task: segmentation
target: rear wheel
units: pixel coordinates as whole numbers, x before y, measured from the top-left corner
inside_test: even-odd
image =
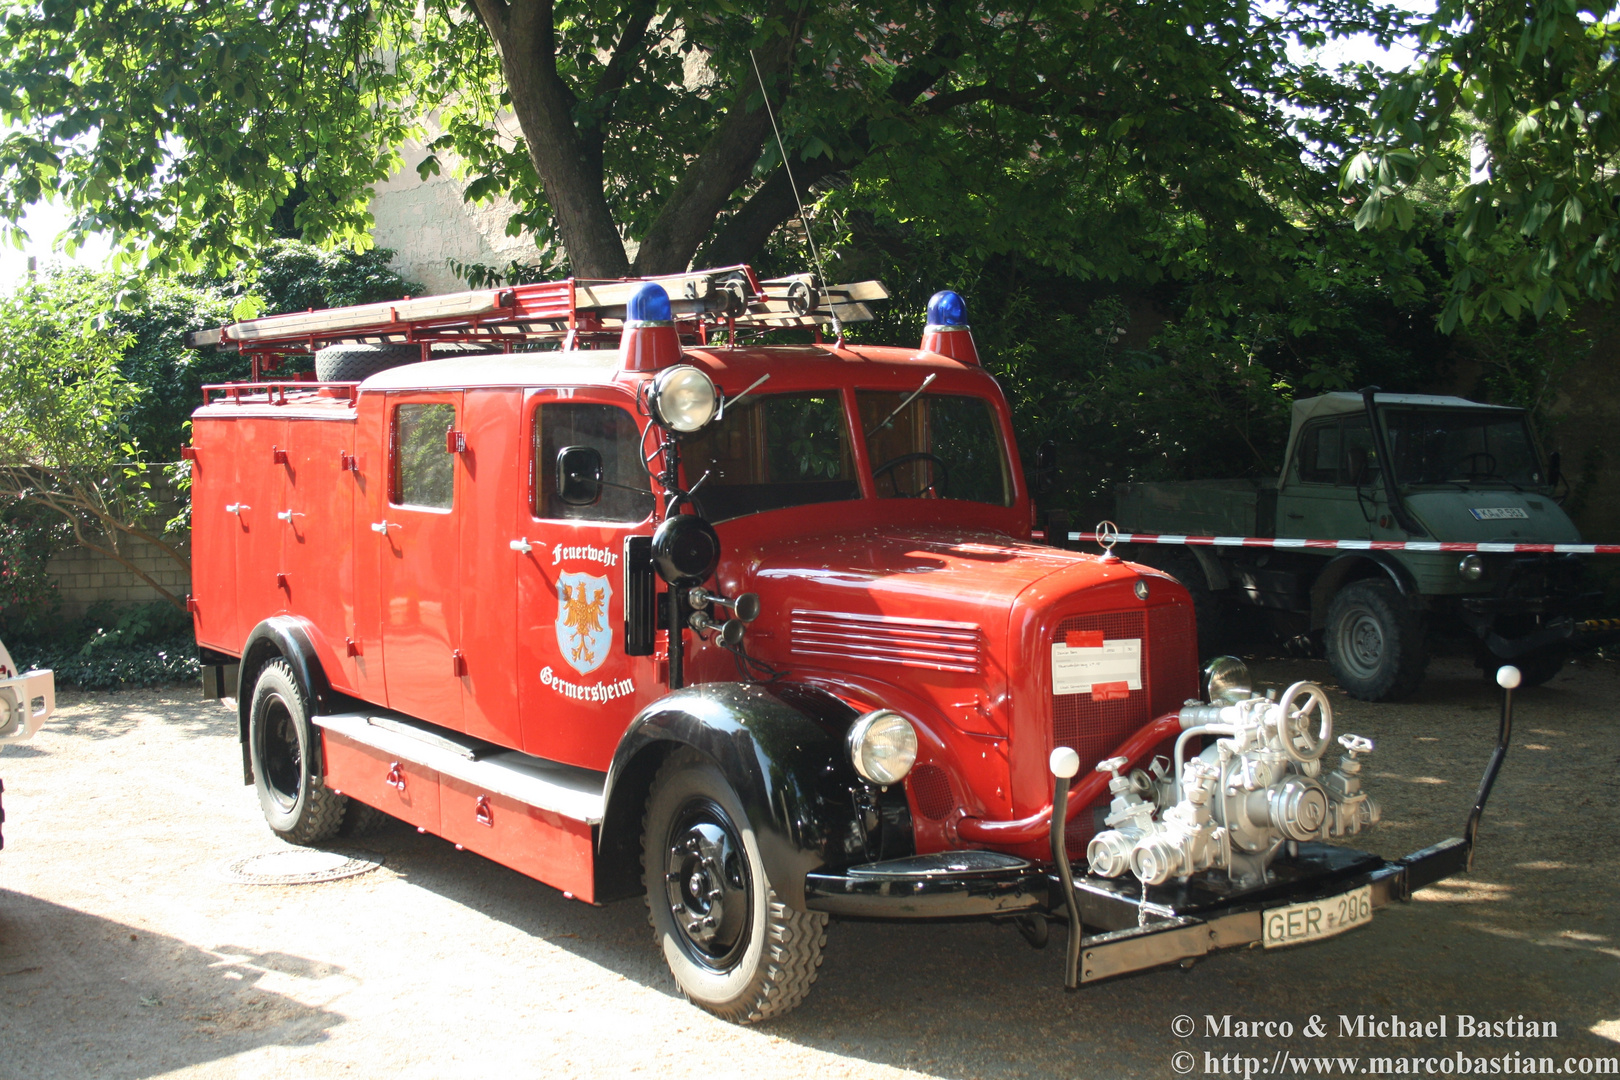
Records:
[[[249,743],[252,772],[261,808],[272,831],[290,843],[309,846],[334,837],[341,826],[348,800],[325,786],[313,773],[315,738],[308,702],[287,661],[278,658],[263,667],[256,682],[249,717]]]
[[[1324,637],[1327,658],[1342,687],[1353,696],[1368,701],[1398,700],[1412,694],[1422,682],[1429,658],[1426,632],[1421,612],[1386,580],[1366,579],[1352,582],[1338,592],[1329,606]]]
[[[644,883],[652,928],[671,971],[687,998],[722,1019],[748,1023],[787,1013],[805,997],[818,974],[827,920],[824,914],[794,911],[777,898],[737,795],[714,764],[691,750],[674,753],[655,776],[647,806],[643,839]]]

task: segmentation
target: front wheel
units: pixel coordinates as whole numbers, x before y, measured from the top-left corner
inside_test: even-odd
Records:
[[[348,799],[326,787],[312,772],[316,734],[310,720],[310,706],[287,661],[278,659],[265,665],[256,682],[249,715],[248,733],[252,773],[261,808],[272,831],[290,843],[309,846],[334,837],[342,825]]]
[[[656,775],[647,804],[643,838],[644,885],[654,935],[679,986],[690,1000],[724,1020],[749,1023],[787,1013],[805,997],[818,974],[827,920],[824,914],[794,911],[780,901],[772,887],[739,799],[713,762],[690,750],[676,751]]]
[[[1327,658],[1341,686],[1353,697],[1371,701],[1397,700],[1412,694],[1422,682],[1429,658],[1426,634],[1421,612],[1386,580],[1364,579],[1349,583],[1335,595],[1328,609],[1325,641]]]

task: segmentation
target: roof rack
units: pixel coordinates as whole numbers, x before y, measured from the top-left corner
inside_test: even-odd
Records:
[[[874,318],[867,302],[889,298],[882,283],[871,281],[826,287],[809,274],[760,281],[749,266],[740,265],[692,273],[608,280],[574,279],[271,316],[192,333],[186,343],[264,355],[310,353],[326,345],[345,343],[395,343],[474,342],[511,348],[535,341],[560,340],[567,348],[598,335],[616,334],[622,329],[628,300],[645,282],[657,282],[667,290],[679,331],[707,342],[710,331],[815,327],[834,321],[853,324]]]

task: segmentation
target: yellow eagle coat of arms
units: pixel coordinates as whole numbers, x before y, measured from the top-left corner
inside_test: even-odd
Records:
[[[612,649],[613,633],[609,613],[612,591],[608,578],[580,573],[562,573],[558,579],[558,613],[556,624],[558,644],[562,659],[582,675],[590,673],[602,665]]]

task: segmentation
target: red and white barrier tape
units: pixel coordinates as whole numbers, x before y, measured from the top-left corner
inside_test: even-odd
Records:
[[[1434,552],[1441,553],[1528,553],[1620,555],[1620,544],[1577,544],[1352,540],[1338,540],[1225,536],[1195,536],[1170,534],[1128,533],[1100,528],[1092,533],[1070,532],[1067,537],[1072,541],[1097,543],[1106,549],[1120,543],[1318,550]]]

